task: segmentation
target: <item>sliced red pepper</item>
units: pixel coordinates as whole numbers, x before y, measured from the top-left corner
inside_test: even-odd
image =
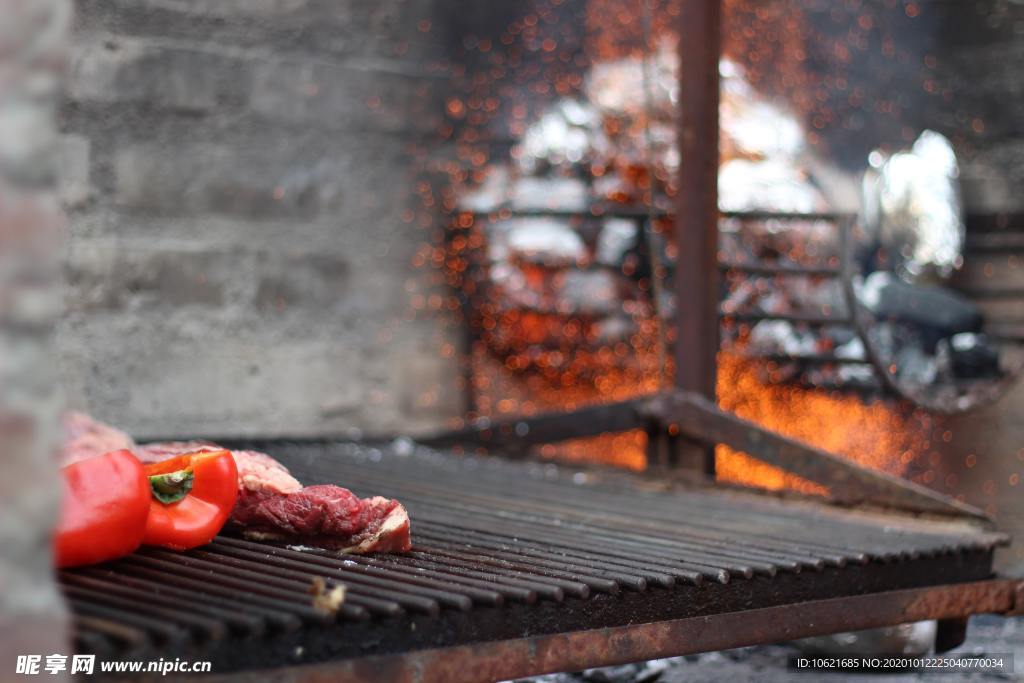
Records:
[[[60,567],[70,567],[103,562],[129,554],[139,547],[146,531],[151,497],[149,484],[140,461],[129,450],[120,450],[74,463],[62,469],[63,489],[60,520],[55,535],[56,564]]]
[[[203,545],[212,540],[225,524],[235,504],[238,493],[238,478],[236,464],[230,452],[226,450],[196,452],[179,456],[145,467],[145,474],[149,477],[150,497],[149,517],[143,543],[180,550],[188,549]]]

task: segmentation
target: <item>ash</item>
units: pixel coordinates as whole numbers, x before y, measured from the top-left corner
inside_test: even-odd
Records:
[[[569,673],[562,673],[523,679],[516,683],[666,683],[715,683],[725,680],[735,683],[773,683],[793,681],[861,681],[873,683],[902,683],[921,681],[937,683],[945,681],[995,681],[1020,680],[1018,675],[987,673],[925,673],[918,671],[878,673],[833,672],[818,670],[795,670],[788,667],[789,658],[803,654],[793,645],[781,644],[742,648]],[[1024,662],[1024,620],[984,615],[972,618],[966,643],[947,654],[1013,654],[1015,662]]]

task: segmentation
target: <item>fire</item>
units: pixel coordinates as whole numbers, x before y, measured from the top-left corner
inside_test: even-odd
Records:
[[[548,270],[525,264],[515,273],[538,298],[502,308],[485,289],[502,283],[500,275],[475,276],[488,243],[474,215],[460,211],[458,198],[465,188],[482,185],[502,159],[494,150],[506,139],[518,140],[548,102],[560,96],[578,97],[585,88],[582,74],[593,65],[657,50],[661,39],[673,34],[680,10],[675,0],[643,0],[652,10],[644,16],[635,0],[588,0],[581,16],[561,0],[542,0],[492,38],[464,36],[465,61],[453,68],[454,91],[443,102],[449,119],[438,133],[452,143],[453,157],[433,161],[425,149],[417,152],[427,169],[450,182],[436,191],[426,182],[418,191],[423,207],[418,219],[434,235],[413,262],[435,270],[436,284],[460,295],[461,299],[410,292],[416,311],[462,311],[466,316],[452,315],[454,325],[473,327],[475,339],[468,352],[469,416],[514,417],[626,399],[658,391],[672,375],[671,361],[658,352],[658,325],[649,306],[651,281],[637,277],[636,291],[622,297],[637,308],[621,311],[634,330],[605,343],[606,334],[591,318],[552,308],[548,293],[559,286]],[[718,401],[722,407],[772,429],[893,474],[910,474],[910,466],[926,455],[929,447],[923,424],[900,406],[880,401],[866,403],[856,396],[765,382],[761,366],[738,356],[734,349],[718,355]],[[742,66],[751,84],[767,95],[785,100],[808,123],[808,141],[817,142],[816,130],[842,119],[824,93],[846,90],[851,47],[862,51],[870,40],[887,40],[866,8],[844,35],[829,38],[816,30],[792,0],[726,0],[723,53]],[[631,432],[542,447],[541,454],[573,460],[592,460],[637,470],[646,468],[646,434]],[[766,487],[821,491],[815,485],[722,447],[717,451],[717,470],[721,480]],[[640,170],[642,177],[625,176],[638,196],[605,195],[613,201],[650,200],[652,185],[645,166],[628,166],[625,171]],[[832,72],[823,75],[807,68],[808,45],[829,43]],[[432,222],[437,206],[452,218],[447,233]],[[653,172],[671,195],[671,175],[658,166]],[[861,92],[851,89],[848,109],[862,108]],[[589,172],[601,179],[609,169],[595,163]],[[844,12],[861,12],[859,3],[849,3]],[[636,264],[626,262],[621,270],[629,277]],[[665,249],[670,258],[677,247],[668,240]],[[510,218],[499,210],[491,220]]]
[[[910,465],[921,460],[928,446],[925,426],[899,406],[882,400],[866,403],[857,397],[822,390],[764,383],[755,363],[723,351],[718,358],[718,403],[722,408],[783,434],[847,457],[858,464],[896,475],[907,475]],[[558,377],[564,381],[552,382],[539,375],[510,372],[481,347],[474,355],[478,413],[502,417],[530,415],[557,410],[572,410],[589,404],[613,402],[653,393],[660,387],[657,374],[638,374],[610,367],[592,381],[583,381],[570,373]],[[543,446],[540,455],[571,461],[598,462],[640,471],[646,468],[646,434],[640,430]],[[824,493],[821,487],[733,450],[720,446],[716,453],[717,476],[720,480],[774,490],[791,489],[812,493]],[[650,351],[646,354],[647,366],[656,359]]]
[[[783,434],[846,457],[859,464],[897,475],[905,474],[909,465],[920,456],[925,444],[921,427],[911,416],[903,414],[897,406],[881,401],[864,403],[858,397],[819,390],[763,383],[752,364],[723,352],[719,356],[718,379],[718,402],[722,408]],[[813,484],[720,446],[716,459],[718,477],[723,480],[774,489],[791,488],[813,492],[822,490]]]

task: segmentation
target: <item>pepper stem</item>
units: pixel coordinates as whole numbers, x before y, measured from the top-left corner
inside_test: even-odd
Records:
[[[153,497],[162,503],[169,504],[177,502],[184,498],[193,488],[194,475],[191,469],[185,469],[177,471],[158,475],[149,476],[149,479]]]

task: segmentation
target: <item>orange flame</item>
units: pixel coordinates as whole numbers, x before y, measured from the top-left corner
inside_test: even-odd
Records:
[[[434,227],[429,218],[437,205],[454,214],[461,187],[481,184],[492,161],[487,145],[504,113],[509,136],[521,136],[537,102],[556,95],[575,95],[583,88],[580,73],[586,65],[653,50],[659,37],[672,34],[680,12],[677,0],[651,0],[650,44],[644,44],[645,28],[635,0],[589,0],[583,23],[562,18],[561,0],[548,0],[531,5],[530,13],[512,22],[496,41],[467,37],[466,50],[476,56],[475,67],[455,70],[463,88],[444,102],[450,120],[441,135],[453,138],[458,156],[431,169],[447,176],[452,184],[436,197],[425,183],[422,192],[424,227]],[[571,409],[588,404],[621,400],[655,392],[664,384],[654,342],[657,330],[649,311],[628,311],[638,327],[631,339],[593,351],[577,351],[592,333],[586,320],[568,320],[560,315],[499,311],[492,301],[476,302],[478,320],[458,320],[456,324],[476,326],[482,339],[471,350],[472,414],[505,417]],[[864,403],[856,396],[763,383],[758,366],[729,353],[719,354],[718,401],[723,408],[775,430],[890,473],[901,474],[930,448],[921,423],[899,406],[882,402]],[[769,95],[783,98],[818,128],[836,118],[823,94],[826,87],[846,88],[843,66],[851,59],[844,41],[861,40],[877,28],[866,12],[835,47],[835,72],[822,81],[804,67],[810,42],[820,42],[794,0],[727,0],[722,52],[742,65],[751,84]],[[472,254],[484,247],[485,238],[470,214],[455,214],[456,236],[442,249],[438,239],[416,256],[416,264],[436,268],[442,282],[472,300],[481,294],[468,272]],[[639,470],[646,466],[646,436],[640,431],[543,447],[542,454],[577,460],[591,460]],[[821,492],[813,484],[725,448],[718,448],[717,475],[723,480],[775,489],[788,488]],[[416,294],[414,309],[457,309],[454,298],[431,305],[428,297]],[[561,339],[556,348],[544,348],[540,341]],[[635,185],[651,185],[649,180],[635,179]],[[587,54],[578,54],[580,40]],[[851,107],[860,96],[852,92]]]
[[[859,464],[897,475],[905,475],[910,464],[920,459],[928,447],[924,426],[902,407],[881,400],[864,404],[858,397],[837,392],[763,383],[756,363],[723,351],[718,358],[718,404],[724,409],[780,433],[846,457]],[[656,392],[660,386],[656,374],[637,375],[610,366],[594,381],[571,377],[565,382],[552,382],[538,375],[513,372],[479,348],[473,361],[477,375],[488,379],[477,386],[479,413],[504,416],[536,414],[556,410],[572,410],[587,404],[613,402]],[[645,432],[633,431],[542,446],[541,455],[565,460],[597,462],[642,471],[647,465]],[[716,452],[717,475],[720,480],[774,490],[791,489],[811,493],[825,493],[820,486],[761,462],[748,455],[720,446]]]
[[[762,382],[750,362],[722,352],[719,356],[718,381],[718,400],[722,408],[783,434],[846,457],[859,464],[897,475],[905,474],[908,465],[917,458],[924,443],[919,425],[897,407],[880,401],[865,404],[856,396],[784,385],[770,385]],[[721,446],[716,455],[718,479],[772,489],[790,488],[810,492],[821,492],[820,488],[806,481]]]

